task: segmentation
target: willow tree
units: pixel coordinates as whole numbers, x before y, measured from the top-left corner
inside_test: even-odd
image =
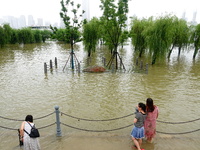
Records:
[[[86,22],[83,26],[83,43],[85,47],[85,49],[88,53],[88,57],[90,57],[92,52],[95,52],[97,44],[98,44],[98,41],[100,37],[99,36],[99,23],[100,21],[96,18],[94,18],[88,22]]]
[[[172,25],[173,18],[169,16],[163,16],[165,17],[161,17],[154,22],[152,26],[150,26],[146,32],[145,32],[147,40],[149,51],[152,57],[152,64],[155,64],[157,59],[163,57],[165,57],[172,43],[173,32],[174,32]]]
[[[192,31],[191,41],[194,45],[194,49],[193,58],[194,60],[196,56],[198,52],[198,51],[200,48],[200,24],[199,24],[195,26],[193,32]]]
[[[128,5],[128,0],[118,0],[117,5],[115,1],[116,0],[101,0],[101,4],[100,7],[103,12],[103,14],[101,18],[102,24],[104,31],[104,39],[110,48],[113,48],[113,51],[112,56],[110,60],[107,65],[109,68],[115,58],[115,61],[116,69],[118,69],[118,56],[123,67],[125,69],[124,65],[123,65],[121,57],[119,55],[118,51],[118,47],[120,43],[120,37],[123,31],[126,27],[127,26],[126,21],[127,21]]]
[[[147,44],[146,37],[144,33],[146,29],[150,26],[152,26],[152,18],[139,20],[140,19],[134,18],[132,18],[130,34],[132,45],[134,46],[134,50],[137,52],[139,52],[139,57],[141,58],[143,53],[144,53],[146,49],[147,51]]]
[[[182,19],[178,19],[177,17],[172,17],[174,18],[172,24],[173,30],[172,43],[171,49],[169,51],[168,55],[168,59],[169,59],[173,49],[175,48],[173,47],[178,47],[178,58],[180,55],[182,47],[183,48],[187,47],[188,45],[189,37],[190,35],[189,28],[186,21]]]
[[[0,47],[3,47],[4,46],[6,42],[4,38],[4,34],[5,35],[3,27],[0,26]]]
[[[35,42],[35,38],[33,33],[31,29],[29,28],[21,28],[23,29],[19,29],[18,33],[18,37],[19,43],[27,44],[34,43]]]
[[[71,48],[70,59],[71,57],[71,68],[74,69],[74,56],[76,59],[74,52],[74,44],[80,41],[81,40],[80,38],[82,37],[78,36],[77,38],[77,32],[78,34],[80,27],[81,29],[82,22],[82,18],[80,22],[80,19],[85,11],[79,12],[79,10],[81,5],[80,4],[76,4],[76,6],[74,2],[75,1],[67,0],[64,2],[64,0],[63,0],[60,2],[62,7],[60,14],[61,19],[62,18],[65,25],[66,31],[66,38],[69,39]],[[78,61],[77,58],[76,60]]]

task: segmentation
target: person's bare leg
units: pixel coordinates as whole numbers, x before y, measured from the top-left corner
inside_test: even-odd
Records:
[[[134,143],[138,150],[141,150],[139,142],[137,140],[137,138],[136,140],[133,136],[132,139]]]
[[[141,147],[142,143],[142,139],[138,139],[139,146]]]

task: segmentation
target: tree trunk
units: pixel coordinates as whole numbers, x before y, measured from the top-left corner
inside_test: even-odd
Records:
[[[195,48],[193,56],[193,58],[194,60],[198,52],[198,50],[199,49]]]

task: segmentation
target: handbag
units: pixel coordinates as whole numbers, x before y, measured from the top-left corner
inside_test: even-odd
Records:
[[[35,138],[40,137],[39,131],[35,126],[34,124],[32,127],[31,125],[28,121],[27,123],[31,126],[31,133],[30,131],[30,135],[24,128],[24,130],[31,138]]]

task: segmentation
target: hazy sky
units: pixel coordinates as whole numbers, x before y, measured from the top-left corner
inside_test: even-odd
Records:
[[[157,15],[158,16],[167,12],[168,13],[172,13],[178,16],[179,17],[181,17],[184,11],[186,12],[186,16],[188,19],[188,21],[191,21],[193,16],[193,12],[197,10],[197,21],[200,22],[200,6],[198,5],[199,1],[200,0],[129,0],[129,9],[130,11],[129,16],[133,16],[134,14],[140,18],[143,17],[148,17]],[[2,18],[2,16],[8,16],[8,15],[16,17],[20,17],[20,15],[25,15],[26,17],[29,15],[33,15],[34,19],[41,18],[42,18],[46,21],[50,21],[51,23],[55,22],[59,22],[60,18],[59,13],[61,8],[60,1],[61,0],[0,0],[0,18]],[[100,16],[100,10],[99,8],[100,0],[90,0],[90,16]],[[82,4],[82,0],[74,0],[76,4],[77,2],[81,4]]]

